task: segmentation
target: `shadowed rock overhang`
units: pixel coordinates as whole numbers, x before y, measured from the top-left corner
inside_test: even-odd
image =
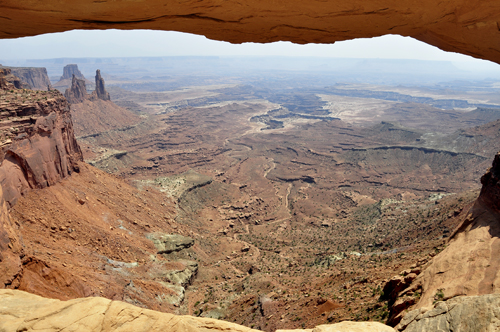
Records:
[[[12,38],[77,29],[141,29],[172,30],[203,35],[211,39],[227,41],[231,43],[289,41],[296,43],[330,43],[348,39],[395,34],[412,37],[445,50],[457,52],[500,63],[500,0],[452,0],[443,2],[431,0],[414,1],[406,0],[313,0],[309,1],[289,0],[250,0],[246,1],[226,0],[122,0],[28,1],[6,0],[0,3],[0,38]]]

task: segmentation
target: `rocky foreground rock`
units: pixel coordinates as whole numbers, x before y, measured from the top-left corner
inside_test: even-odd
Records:
[[[454,298],[444,302],[442,301],[437,302],[431,310],[420,309],[414,310],[406,314],[396,329],[399,331],[410,332],[422,332],[429,331],[451,332],[455,331],[466,332],[479,332],[500,331],[500,294],[490,294],[481,296],[462,296]]]
[[[188,316],[179,316],[167,313],[163,313],[141,308],[119,301],[113,301],[99,297],[85,298],[63,301],[45,298],[25,292],[13,290],[0,290],[0,330],[5,332],[42,330],[47,332],[54,331],[98,331],[102,332],[115,331],[131,331],[135,332],[146,331],[193,332],[214,332],[218,331],[251,332],[256,330],[229,322],[208,318],[203,318]],[[320,326],[310,330],[295,330],[295,331],[332,332],[390,332],[395,330],[385,325],[374,322],[344,322],[337,324]]]

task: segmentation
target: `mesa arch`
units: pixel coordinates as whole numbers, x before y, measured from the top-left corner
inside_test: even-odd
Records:
[[[355,38],[380,36],[386,34],[396,34],[412,37],[445,50],[457,52],[500,63],[500,0],[452,0],[446,1],[424,0],[352,0],[348,1],[334,0],[174,0],[41,0],[5,0],[0,2],[0,38],[11,38],[78,29],[141,29],[172,30],[203,35],[211,39],[228,41],[233,43],[287,41],[298,43],[326,43]]]

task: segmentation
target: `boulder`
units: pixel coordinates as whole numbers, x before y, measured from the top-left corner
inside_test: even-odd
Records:
[[[191,238],[176,234],[151,233],[153,234],[147,234],[147,238],[151,240],[157,249],[157,254],[167,254],[183,250],[189,248],[194,245],[194,240]]]
[[[359,322],[346,321],[334,324],[320,325],[312,329],[292,330],[276,330],[276,332],[394,332],[393,328],[384,324],[377,322]]]

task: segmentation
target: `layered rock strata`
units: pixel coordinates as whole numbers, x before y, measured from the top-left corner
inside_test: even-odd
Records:
[[[20,259],[23,255],[23,249],[14,226],[11,221],[8,211],[14,205],[21,195],[32,189],[51,186],[72,173],[79,170],[78,162],[82,160],[82,155],[75,138],[68,103],[58,91],[51,91],[45,92],[14,88],[13,84],[7,82],[3,75],[8,71],[4,71],[0,73],[0,86],[8,89],[0,91],[0,285],[8,285],[21,267]]]

